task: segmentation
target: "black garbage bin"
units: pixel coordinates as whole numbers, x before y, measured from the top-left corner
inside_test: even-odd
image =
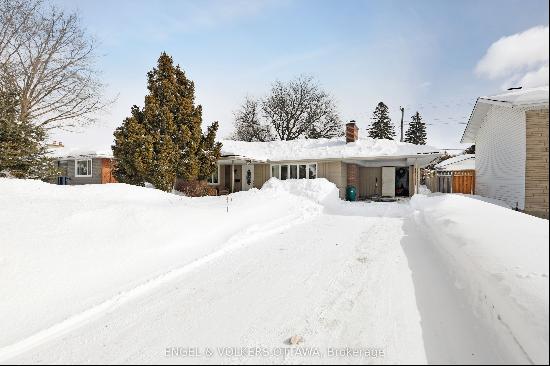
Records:
[[[60,185],[68,185],[69,183],[70,177],[66,176],[61,176],[57,177],[57,184]]]

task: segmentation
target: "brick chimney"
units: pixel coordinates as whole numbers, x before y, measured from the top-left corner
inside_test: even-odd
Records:
[[[347,186],[353,186],[358,189],[359,179],[359,166],[355,164],[350,163],[346,164],[347,172]],[[346,143],[354,142],[358,140],[358,134],[359,130],[354,120],[353,120],[346,124]]]
[[[359,130],[354,120],[351,120],[350,122],[346,124],[346,143],[354,142],[358,140],[358,134]]]

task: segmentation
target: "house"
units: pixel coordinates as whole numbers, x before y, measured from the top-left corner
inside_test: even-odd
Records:
[[[56,159],[58,168],[61,172],[57,182],[60,184],[78,185],[85,184],[95,184],[114,183],[116,181],[112,174],[113,158],[111,149],[73,149],[62,146],[50,149],[50,154]]]
[[[386,197],[412,196],[419,186],[419,170],[427,165],[440,155],[437,149],[427,146],[420,146],[396,141],[359,138],[357,124],[353,121],[346,125],[346,136],[341,138],[323,139],[304,139],[289,141],[279,141],[263,142],[223,141],[222,155],[218,163],[218,168],[208,180],[208,184],[217,188],[220,194],[247,190],[253,188],[260,188],[271,176],[282,180],[291,179],[306,179],[325,178],[335,184],[339,189],[341,198],[345,198],[347,186],[355,186],[359,199]]]
[[[549,90],[546,86],[535,88],[510,90],[500,94],[478,98],[470,117],[461,140],[462,143],[476,143],[475,169],[476,175],[475,192],[480,195],[501,200],[513,207],[535,216],[549,218],[548,188],[549,182],[548,142],[549,114],[548,116]]]
[[[452,157],[441,162],[435,165],[433,170],[428,173],[426,179],[426,186],[433,192],[475,194],[475,154],[464,154]]]

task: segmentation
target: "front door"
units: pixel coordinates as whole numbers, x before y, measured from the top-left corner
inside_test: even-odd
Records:
[[[250,189],[253,188],[254,184],[254,165],[252,164],[247,164],[242,166],[242,190],[245,191]]]
[[[395,197],[395,192],[396,174],[395,167],[382,167],[382,196],[389,197]]]

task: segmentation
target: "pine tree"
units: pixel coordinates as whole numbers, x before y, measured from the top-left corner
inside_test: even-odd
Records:
[[[147,170],[150,162],[153,158],[153,137],[146,134],[145,128],[143,122],[143,115],[138,106],[133,106],[131,110],[131,117],[126,118],[121,126],[116,129],[114,134],[116,143],[113,147],[113,153],[116,159],[114,174],[118,181],[136,185],[143,185],[147,178]]]
[[[417,145],[426,145],[426,126],[422,119],[422,118],[418,111],[411,117],[412,121],[409,126],[406,132],[404,141],[410,143]]]
[[[214,142],[218,126],[217,122],[209,127],[206,134],[202,134],[202,106],[195,106],[194,83],[188,79],[178,65],[174,67],[172,58],[165,53],[162,53],[155,68],[147,74],[149,94],[145,97],[144,109],[133,107],[132,114],[115,133],[114,157],[117,161],[115,175],[119,181],[134,184],[152,183],[155,187],[167,191],[172,190],[176,177],[189,181],[203,179],[211,174],[215,168],[215,163],[220,154],[221,144]]]
[[[201,143],[198,156],[199,166],[198,180],[203,180],[207,179],[212,174],[216,168],[217,159],[218,159],[221,153],[221,143],[215,141],[216,139],[216,134],[220,124],[217,121],[207,128],[206,134],[201,137]]]
[[[394,127],[389,116],[389,111],[387,106],[383,102],[379,102],[373,114],[372,118],[373,122],[368,130],[369,137],[377,139],[384,139],[393,140],[393,137],[396,136]]]
[[[28,121],[20,119],[19,106],[17,93],[7,90],[2,89],[0,92],[0,176],[12,176],[18,178],[43,179],[49,179],[55,177],[57,172],[55,167],[54,160],[48,154],[48,149],[45,143],[46,135],[46,131],[42,128],[34,125]]]

